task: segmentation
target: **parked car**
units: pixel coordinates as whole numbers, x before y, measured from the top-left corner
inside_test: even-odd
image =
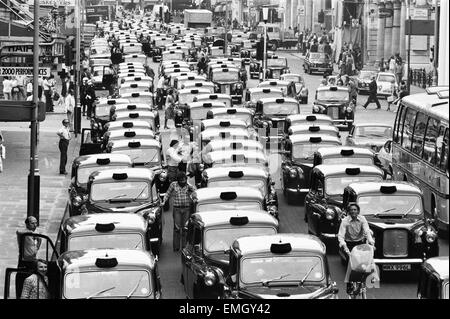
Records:
[[[398,87],[398,81],[396,75],[392,73],[388,72],[380,72],[377,74],[376,81],[378,86],[377,95],[383,97],[389,97],[397,93]]]
[[[404,182],[361,182],[349,184],[343,192],[343,203],[345,208],[350,203],[356,203],[360,206],[362,215],[367,219],[375,241],[374,262],[380,266],[380,270],[384,272],[401,272],[417,270],[425,259],[439,255],[439,248],[437,231],[432,225],[432,221],[425,218],[423,193],[416,185]],[[346,258],[346,253],[340,252],[342,258]]]
[[[392,125],[383,123],[360,123],[354,124],[350,130],[349,134],[346,139],[346,145],[351,146],[364,147],[372,149],[374,152],[378,153],[388,140],[392,138]]]
[[[281,75],[287,73],[289,70],[287,59],[288,58],[277,56],[273,56],[269,58],[268,58],[266,64],[267,62],[267,71],[266,69],[268,79],[280,79]]]
[[[310,189],[310,178],[313,161],[314,153],[318,148],[329,147],[335,147],[341,145],[340,139],[336,136],[315,134],[303,134],[299,135],[293,135],[288,137],[285,142],[283,155],[282,167],[282,186],[283,192],[288,204],[293,204],[299,201],[302,202],[304,198]]]
[[[110,169],[120,169],[132,167],[132,162],[128,155],[121,154],[96,154],[94,155],[89,155],[77,157],[73,162],[71,172],[71,183],[68,188],[69,196],[68,204],[69,212],[69,216],[79,215],[82,213],[81,208],[88,198],[87,187],[89,177],[92,172]]]
[[[331,75],[333,71],[333,67],[332,62],[329,56],[325,53],[310,53],[308,52],[305,57],[303,67],[305,73],[311,74],[314,72],[326,74],[330,74]]]
[[[228,274],[225,280],[224,298],[233,299],[336,299],[338,291],[336,283],[332,281],[326,254],[326,247],[317,237],[303,234],[279,234],[275,235],[246,236],[236,239],[231,246],[229,254],[229,267]]]
[[[356,79],[358,94],[367,93],[369,93],[369,85],[372,80],[372,76],[376,76],[377,71],[364,70],[362,70],[357,74]]]
[[[354,123],[355,109],[356,106],[351,102],[349,89],[347,87],[325,86],[317,88],[314,104],[312,110],[314,114],[323,114],[327,115],[333,119],[333,123],[340,128],[345,129],[350,129]]]
[[[298,74],[290,73],[286,73],[281,75],[280,79],[284,81],[292,81],[295,85],[297,94],[297,98],[301,104],[306,104],[308,103],[308,99],[309,91],[306,85],[302,76]]]
[[[254,111],[256,109],[256,105],[259,100],[266,98],[282,98],[285,96],[283,91],[281,89],[275,88],[248,88],[245,95],[245,102],[244,106]]]
[[[285,121],[285,134],[288,134],[288,131],[291,126],[302,125],[327,125],[325,126],[333,125],[333,120],[329,116],[321,114],[297,114],[293,115],[288,115]]]
[[[181,280],[184,286],[184,290],[187,298],[203,299],[218,298],[223,297],[224,279],[228,273],[229,263],[228,256],[228,252],[233,241],[238,238],[245,235],[269,235],[276,234],[278,230],[278,223],[275,218],[258,210],[244,210],[240,209],[227,211],[219,210],[207,211],[200,213],[193,214],[190,218],[187,231],[187,243],[181,254],[182,272]]]
[[[417,294],[419,299],[449,299],[449,256],[442,256],[440,257],[436,257],[430,258],[422,263],[419,279],[418,290]]]
[[[342,146],[336,146],[334,147],[324,147],[318,148],[314,155],[313,167],[324,164],[326,165],[333,164],[343,164],[366,165],[373,165],[380,166],[379,162],[375,153],[369,149],[356,147]]]
[[[359,182],[381,182],[383,178],[383,172],[375,166],[340,164],[333,164],[331,165],[318,165],[312,169],[310,189],[305,199],[305,220],[308,224],[308,232],[317,236],[323,240],[329,241],[333,241],[333,245],[337,243],[337,235],[341,220],[343,208],[343,191],[349,184]]]

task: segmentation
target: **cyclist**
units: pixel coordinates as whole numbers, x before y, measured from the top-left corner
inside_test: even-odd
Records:
[[[355,203],[350,203],[347,208],[348,215],[342,219],[340,227],[338,234],[338,238],[339,246],[346,254],[349,257],[352,249],[356,246],[364,244],[367,242],[370,245],[374,246],[374,240],[371,233],[368,223],[365,217],[360,215],[360,207]],[[347,284],[347,293],[352,293],[353,289],[353,284],[349,281]]]

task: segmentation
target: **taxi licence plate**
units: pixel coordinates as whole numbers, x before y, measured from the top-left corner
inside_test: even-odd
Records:
[[[411,264],[386,264],[382,265],[382,270],[385,271],[411,271]]]

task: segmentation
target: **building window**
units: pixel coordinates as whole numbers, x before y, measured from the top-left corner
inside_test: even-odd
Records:
[[[332,1],[330,0],[325,0],[325,10],[331,10],[332,8]]]

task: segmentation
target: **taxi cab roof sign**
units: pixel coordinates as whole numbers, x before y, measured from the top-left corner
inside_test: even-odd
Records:
[[[285,99],[281,98],[280,99],[276,99],[276,103],[277,103],[281,104],[285,102]]]
[[[114,230],[115,228],[115,227],[114,223],[110,223],[106,224],[97,223],[95,227],[95,230],[99,232],[110,232]]]
[[[190,93],[193,94],[198,94],[199,92],[200,91],[193,89],[195,90],[191,90]]]
[[[272,91],[269,89],[263,89],[262,92],[265,93],[269,93]]]
[[[113,173],[112,178],[115,180],[124,180],[128,178],[128,177],[127,173]]]
[[[230,224],[235,226],[239,226],[248,224],[249,222],[249,220],[247,216],[244,216],[240,217],[231,217],[229,221]]]
[[[237,112],[237,110],[235,109],[227,109],[227,114],[236,114]]]
[[[132,88],[137,88],[138,86],[138,85],[134,83],[129,86]]]
[[[141,147],[141,143],[139,142],[129,142],[128,145],[130,148],[137,148]]]
[[[131,118],[138,118],[139,117],[139,113],[130,113],[129,116]]]
[[[395,186],[381,186],[380,188],[380,192],[384,194],[392,194],[396,192],[397,191],[397,187]]]
[[[230,171],[228,175],[231,178],[242,178],[244,175],[243,171]]]
[[[219,123],[220,127],[230,127],[231,125],[230,121],[222,121]]]
[[[134,125],[134,123],[132,122],[124,122],[122,125],[123,128],[132,128]]]
[[[198,87],[202,87],[203,85],[203,83],[201,82],[195,83],[195,86]]]
[[[139,97],[140,95],[140,93],[132,93],[131,96],[134,97]]]
[[[109,105],[115,105],[116,104],[116,100],[108,100],[107,103]]]
[[[131,138],[136,136],[136,132],[132,131],[128,132],[124,132],[124,137]]]
[[[292,251],[292,248],[290,243],[272,243],[270,249],[271,252],[275,254],[284,254],[288,253]]]
[[[354,150],[352,149],[342,149],[340,153],[343,156],[350,156],[354,155]]]
[[[102,268],[113,268],[117,266],[118,264],[118,262],[116,258],[97,258],[95,264],[97,267]]]
[[[316,121],[317,119],[317,117],[313,115],[308,116],[306,117],[306,121]]]
[[[361,172],[360,168],[347,168],[345,171],[347,175],[359,175]]]
[[[138,107],[135,105],[127,105],[127,109],[130,110],[134,110]]]
[[[236,192],[221,192],[220,197],[220,199],[225,200],[234,200],[238,197],[237,196]]]
[[[322,138],[320,137],[310,137],[309,141],[311,142],[309,143],[320,143],[322,142]]]
[[[214,95],[210,95],[209,98],[213,100],[216,99],[218,99],[218,95],[212,94]]]
[[[309,131],[312,132],[316,132],[320,131],[320,127],[318,126],[311,126],[310,128],[309,126]]]
[[[99,165],[107,165],[111,163],[109,162],[111,162],[109,158],[98,158],[96,162]]]

